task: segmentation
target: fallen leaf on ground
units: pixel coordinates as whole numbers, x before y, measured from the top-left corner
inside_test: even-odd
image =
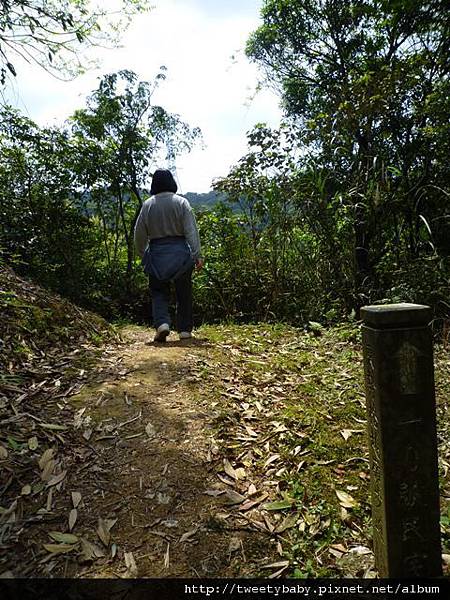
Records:
[[[372,552],[368,547],[364,546],[356,546],[354,547],[349,549],[348,552],[349,553],[353,554],[362,555],[372,554]]]
[[[284,571],[288,568],[289,565],[286,565],[277,571],[273,573],[268,576],[268,579],[274,579],[280,577]]]
[[[164,568],[167,569],[170,567],[170,545],[168,542],[164,560]]]
[[[340,505],[345,508],[353,508],[357,506],[358,506],[358,502],[349,494],[346,492],[342,490],[335,490],[337,496],[339,500]]]
[[[260,568],[265,569],[278,568],[282,567],[284,568],[290,565],[288,560],[284,560],[286,561],[281,561],[273,563],[266,565],[264,565]]]
[[[331,547],[329,549],[328,547],[328,552],[333,556],[338,559],[339,559],[345,554],[339,550],[338,550]]]
[[[257,437],[258,435],[256,431],[249,427],[250,426],[245,425],[245,428],[248,434],[253,437]]]
[[[88,540],[84,538],[81,538],[82,553],[80,557],[83,561],[91,561],[96,558],[100,558],[105,556],[104,551],[97,545],[92,543]]]
[[[132,577],[136,577],[138,574],[138,569],[132,552],[125,552],[124,555],[124,559],[127,570]]]
[[[281,533],[295,526],[297,523],[299,517],[297,513],[293,515],[288,515],[275,529],[275,533]]]
[[[229,477],[223,476],[222,474],[218,473],[217,476],[220,480],[221,481],[227,485],[234,486],[236,482],[236,480]]]
[[[55,456],[55,450],[52,448],[47,448],[47,450],[46,450],[38,461],[39,466],[42,472],[49,460]]]
[[[184,533],[181,537],[179,541],[181,543],[187,541],[197,533],[198,529],[199,528],[196,528],[194,529]]]
[[[291,499],[287,500],[275,501],[273,502],[264,504],[262,507],[263,509],[271,511],[283,510],[292,507],[295,501]]]
[[[77,512],[77,508],[76,510],[75,508],[70,511],[68,521],[69,527],[69,531],[72,531],[73,527],[74,527],[77,520],[78,513]]]
[[[60,542],[66,544],[74,544],[78,543],[79,539],[78,536],[74,535],[75,534],[64,533],[56,531],[51,531],[48,535],[53,539],[58,542]]]
[[[76,544],[44,544],[43,547],[49,552],[55,554],[62,554],[70,552],[76,547]]]
[[[228,553],[230,554],[235,552],[241,550],[242,546],[242,542],[240,538],[236,537],[232,538],[231,538],[228,549]]]
[[[247,494],[250,496],[255,495],[257,493],[257,489],[255,485],[251,483],[248,489]]]
[[[31,492],[31,486],[28,484],[27,484],[23,486],[21,491],[21,495],[29,495]]]
[[[245,496],[244,496],[233,490],[227,490],[224,495],[226,499],[226,504],[232,505],[241,503],[246,499]]]
[[[105,547],[109,545],[110,537],[110,531],[111,529],[117,521],[117,519],[103,519],[99,517],[98,524],[97,533],[100,539],[104,543]]]
[[[278,460],[279,460],[280,456],[279,454],[274,454],[267,459],[264,464],[264,467],[266,467],[275,462]]]
[[[235,480],[239,478],[238,477],[235,470],[231,464],[227,459],[224,459],[223,462],[224,470],[226,474],[230,477]]]
[[[38,439],[35,435],[28,440],[28,445],[29,449],[33,451],[37,449],[39,445]]]
[[[330,548],[333,548],[343,553],[345,553],[348,551],[346,547],[342,544],[332,544],[331,543]]]
[[[153,438],[156,434],[156,430],[154,426],[151,422],[150,422],[146,424],[145,431],[149,438]]]
[[[51,477],[54,469],[56,465],[56,461],[52,459],[49,459],[45,464],[42,470],[41,477],[42,481],[48,481]]]
[[[344,429],[340,431],[341,434],[344,438],[347,441],[350,436],[355,433],[362,433],[365,431],[360,429],[358,430],[348,429]]]
[[[211,496],[216,497],[225,493],[225,490],[207,489],[209,490],[205,490],[204,494]]]
[[[246,472],[244,468],[242,467],[238,467],[240,468],[235,469],[235,474],[236,472],[237,479],[242,480],[246,478]]]
[[[83,432],[83,436],[86,441],[89,441],[92,435],[93,431],[93,429],[92,428],[88,428]]]
[[[57,475],[55,475],[49,479],[47,483],[47,487],[55,486],[56,485],[60,483],[65,477],[67,473],[67,469],[63,471]]]
[[[263,513],[262,516],[266,525],[267,530],[272,533],[273,532],[275,528],[267,514]]]
[[[53,496],[53,488],[51,487],[48,491],[47,497],[46,508],[47,512],[51,511]]]
[[[72,492],[71,496],[72,498],[72,500],[73,508],[77,508],[81,501],[82,497],[81,493],[79,492]]]
[[[268,497],[268,493],[264,492],[262,495],[257,498],[247,500],[247,501],[242,504],[239,508],[240,511],[246,511],[251,509],[258,505],[262,502]]]

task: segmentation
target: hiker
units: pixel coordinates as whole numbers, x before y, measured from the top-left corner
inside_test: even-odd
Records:
[[[169,302],[171,281],[175,286],[177,307],[177,329],[180,340],[191,338],[193,326],[192,301],[192,273],[194,268],[199,269],[203,266],[198,229],[190,203],[183,197],[176,194],[178,188],[170,170],[157,169],[153,175],[150,192],[152,196],[144,202],[135,225],[134,236],[135,246],[142,259],[144,270],[149,276],[149,286],[151,291],[153,324],[156,330],[154,341],[164,342],[170,332]]]

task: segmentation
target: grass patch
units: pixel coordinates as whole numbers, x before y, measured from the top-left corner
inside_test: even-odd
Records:
[[[217,398],[216,441],[235,466],[243,465],[257,488],[267,490],[272,501],[279,501],[287,506],[276,511],[257,510],[273,524],[274,532],[288,516],[296,524],[273,538],[281,555],[290,561],[292,576],[311,577],[364,576],[373,571],[369,470],[361,339],[361,333],[357,324],[346,324],[332,329],[308,332],[285,325],[242,325],[203,326],[199,333],[214,343],[208,350],[208,372],[202,376],[204,397]],[[437,389],[443,519],[442,524],[444,551],[448,553],[449,525],[448,501],[449,479],[448,410],[449,360],[439,346],[436,350]]]

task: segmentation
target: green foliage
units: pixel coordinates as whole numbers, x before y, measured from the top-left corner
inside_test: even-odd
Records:
[[[87,107],[77,111],[70,121],[71,129],[41,128],[9,107],[3,107],[0,122],[0,248],[3,261],[16,267],[19,272],[32,275],[42,283],[112,318],[119,318],[125,315],[141,318],[148,312],[145,279],[139,264],[134,255],[133,230],[153,164],[165,153],[165,159],[172,160],[178,153],[188,150],[201,134],[197,127],[192,129],[175,114],[151,103],[152,94],[164,75],[163,67],[153,84],[138,81],[134,72],[125,71],[105,76],[96,91],[88,98]]]
[[[241,260],[247,281],[253,272],[259,282],[259,294],[252,297],[256,315],[260,315],[257,298],[264,296],[262,303],[279,316],[291,317],[300,310],[315,319],[352,312],[364,304],[396,297],[433,304],[439,317],[449,313],[445,300],[449,294],[448,169],[450,108],[448,46],[450,22],[444,1],[424,5],[407,1],[346,3],[302,0],[266,0],[262,12],[262,24],[249,38],[246,53],[264,69],[267,80],[281,92],[287,120],[278,133],[259,124],[248,136],[251,151],[215,187],[241,204],[252,256],[248,264]]]
[[[319,172],[298,170],[298,161],[301,156],[293,131],[286,127],[277,132],[259,124],[248,136],[252,149],[225,178],[216,182],[216,189],[226,194],[227,202],[237,204],[241,210],[233,215],[229,209],[227,222],[216,211],[215,218],[221,217],[222,229],[216,230],[210,225],[204,235],[208,265],[220,263],[222,288],[214,285],[212,289],[231,290],[237,306],[228,303],[226,315],[248,319],[286,319],[299,323],[314,319],[335,320],[346,311],[346,269],[351,271],[351,256],[346,258],[339,245],[350,233],[345,209],[337,206],[336,198],[327,204],[322,192],[324,183]]]
[[[116,277],[121,274],[124,250],[126,254],[126,270],[119,278],[127,296],[137,289],[132,285],[136,278],[134,258],[133,231],[143,201],[142,192],[149,178],[152,165],[161,157],[161,152],[165,148],[167,161],[173,160],[176,155],[184,151],[188,151],[201,134],[198,128],[192,129],[175,114],[170,113],[160,106],[152,105],[152,96],[160,81],[165,80],[165,66],[161,68],[153,83],[138,81],[136,74],[127,70],[105,76],[101,81],[97,90],[88,98],[87,108],[78,110],[72,118],[72,130],[77,151],[76,171],[81,185],[91,191],[84,206],[95,216],[101,228],[107,270]]]
[[[5,84],[8,76],[16,77],[19,70],[16,61],[19,57],[25,60],[36,64],[57,77],[71,78],[84,70],[83,62],[79,55],[80,51],[88,47],[98,45],[117,45],[119,37],[127,27],[132,16],[149,8],[147,0],[122,0],[121,10],[113,13],[110,8],[84,0],[65,0],[58,2],[54,0],[3,0],[0,4],[0,85]]]
[[[213,208],[218,202],[225,201],[225,197],[221,194],[214,191],[211,191],[206,193],[202,193],[188,192],[183,195],[189,202],[192,207],[198,209]]]
[[[98,235],[87,218],[80,214],[73,205],[73,176],[70,166],[73,154],[67,132],[51,128],[40,129],[28,119],[20,116],[18,112],[6,107],[1,112],[0,125],[0,243],[5,261],[18,267],[19,271],[32,273],[45,285],[56,288],[69,295],[72,290],[78,290],[81,296],[93,281],[88,257],[95,253],[99,242]]]
[[[329,323],[356,316],[363,303],[406,301],[433,305],[436,326],[444,326],[449,314],[450,248],[448,200],[450,139],[449,20],[444,0],[423,4],[408,1],[367,0],[350,3],[303,0],[265,0],[261,25],[248,39],[247,54],[264,69],[268,82],[279,90],[287,118],[277,131],[259,123],[248,135],[249,151],[215,186],[214,192],[190,198],[201,203],[198,216],[206,264],[195,276],[196,320],[284,320],[296,323]],[[82,108],[73,115],[69,129],[40,128],[11,109],[4,108],[0,128],[0,258],[81,302],[115,318],[130,316],[141,319],[148,310],[146,282],[133,248],[133,230],[153,167],[163,157],[171,164],[175,155],[190,149],[201,133],[151,101],[154,91],[166,76],[163,66],[152,83],[139,81],[134,73],[126,70],[105,76]]]

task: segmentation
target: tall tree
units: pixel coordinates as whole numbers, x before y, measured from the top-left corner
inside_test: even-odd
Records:
[[[179,152],[188,151],[200,135],[200,130],[183,122],[178,115],[167,112],[163,107],[152,104],[152,96],[160,81],[165,78],[165,70],[163,66],[153,83],[138,81],[136,74],[126,70],[103,77],[97,90],[88,98],[87,108],[76,111],[72,119],[72,127],[80,157],[78,169],[81,179],[96,201],[93,209],[99,211],[105,230],[105,242],[109,237],[108,232],[111,228],[111,216],[114,222],[113,228],[116,232],[113,252],[118,249],[119,238],[123,238],[127,249],[127,282],[131,276],[133,264],[133,229],[142,204],[142,194],[157,160],[163,157],[171,161]],[[110,215],[105,218],[106,211]]]
[[[4,84],[8,74],[16,76],[18,69],[16,61],[19,56],[26,61],[37,64],[58,77],[71,77],[83,69],[83,63],[79,55],[80,51],[90,46],[101,44],[115,44],[119,36],[127,26],[133,14],[148,9],[148,0],[117,0],[116,5],[109,3],[107,7],[84,0],[0,0],[0,83]]]
[[[81,215],[73,203],[78,189],[73,166],[75,149],[67,131],[56,128],[40,128],[33,122],[9,107],[3,107],[0,111],[0,260],[4,260],[19,270],[37,277],[40,282],[78,299],[83,295],[92,280],[92,266],[89,261],[89,256],[97,244],[97,236],[87,217]]]
[[[262,12],[263,24],[251,35],[247,45],[247,54],[263,67],[267,78],[282,94],[285,110],[299,129],[302,141],[317,165],[326,172],[326,192],[329,199],[338,196],[353,211],[354,247],[357,294],[368,280],[373,279],[375,267],[393,248],[405,250],[410,259],[418,258],[429,241],[441,252],[448,252],[443,218],[449,198],[442,190],[449,183],[448,156],[450,149],[450,80],[450,14],[446,0],[423,2],[410,0],[266,0]]]

